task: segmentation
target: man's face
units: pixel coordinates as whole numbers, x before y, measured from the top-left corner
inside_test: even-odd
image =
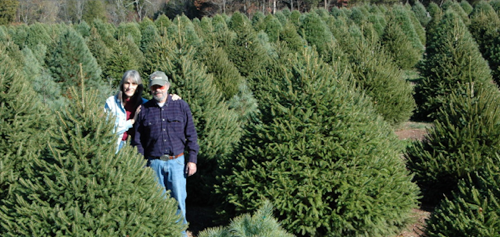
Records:
[[[151,86],[150,88],[152,92],[153,98],[158,102],[162,103],[166,101],[168,93],[169,85],[170,84],[166,84],[162,86],[156,85]]]

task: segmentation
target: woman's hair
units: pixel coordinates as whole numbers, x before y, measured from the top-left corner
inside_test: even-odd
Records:
[[[130,103],[131,101],[134,105],[134,109],[138,107],[138,106],[142,104],[142,97],[143,87],[142,80],[138,71],[134,70],[129,70],[124,73],[119,86],[120,90],[119,91],[119,96],[121,101],[124,102],[125,98],[124,95],[124,91],[123,84],[129,79],[138,84],[137,88],[135,91],[134,95],[130,98]]]

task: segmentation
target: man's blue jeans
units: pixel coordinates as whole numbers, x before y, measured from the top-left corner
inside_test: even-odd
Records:
[[[155,171],[156,175],[156,179],[159,184],[164,188],[164,193],[166,196],[166,189],[170,190],[170,196],[176,199],[178,203],[178,212],[181,212],[183,219],[183,223],[187,225],[186,216],[186,208],[185,201],[187,196],[186,185],[186,177],[185,170],[184,155],[172,160],[165,161],[158,159],[148,159],[147,165]],[[182,232],[183,236],[187,236],[185,232]]]

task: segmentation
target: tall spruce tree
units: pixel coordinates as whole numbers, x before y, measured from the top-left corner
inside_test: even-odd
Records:
[[[177,215],[177,204],[175,199],[164,196],[154,177],[154,172],[150,169],[144,168],[145,162],[129,145],[116,154],[115,135],[112,131],[113,123],[107,119],[102,109],[102,101],[94,90],[88,91],[71,87],[70,96],[73,100],[65,110],[57,112],[54,117],[58,128],[49,131],[51,139],[47,141],[46,149],[39,153],[37,148],[29,148],[27,158],[32,159],[29,169],[22,170],[26,173],[18,181],[19,185],[3,208],[9,210],[8,216],[11,221],[3,225],[3,236],[140,236],[179,236],[182,227],[181,216]]]
[[[480,0],[475,6],[470,16],[471,22],[469,29],[473,37],[477,43],[480,51],[485,59],[488,61],[494,81],[498,84],[500,83],[500,63],[499,58],[500,52],[498,43],[500,24],[500,19],[489,3]]]
[[[487,63],[480,53],[477,43],[473,40],[470,33],[457,14],[452,10],[448,10],[443,17],[430,36],[424,59],[418,70],[423,79],[417,84],[415,98],[417,105],[416,118],[423,120],[427,120],[435,118],[435,114],[443,104],[447,104],[449,94],[458,88],[464,87],[468,83],[475,83],[474,89],[478,89],[484,87],[493,87],[491,72]]]
[[[418,188],[411,179],[399,154],[401,148],[391,128],[374,112],[368,99],[347,84],[343,69],[335,70],[323,62],[311,48],[305,48],[302,52],[281,57],[282,61],[272,64],[259,79],[256,95],[261,113],[259,119],[248,125],[233,159],[223,161],[220,179],[222,183],[215,188],[224,199],[218,213],[234,216],[256,210],[264,199],[270,199],[276,208],[276,215],[287,231],[299,236],[359,236],[368,233],[372,236],[392,236],[407,222],[412,208],[416,208]]]
[[[242,14],[237,12],[232,15],[228,24],[229,29],[235,32],[236,36],[232,42],[228,46],[224,48],[228,54],[230,60],[236,66],[243,77],[248,77],[253,73],[259,70],[267,63],[268,57],[265,50],[262,45],[258,42],[256,33],[253,29],[249,20]]]
[[[16,191],[18,188],[20,177],[26,177],[26,170],[30,170],[34,162],[30,154],[39,152],[48,139],[46,131],[50,129],[52,120],[48,118],[48,111],[42,104],[32,86],[26,78],[19,67],[8,57],[3,41],[0,45],[0,138],[0,180],[0,218],[2,221],[0,227],[0,235],[5,236],[8,228],[17,220],[10,215],[14,210],[7,207],[12,200],[16,199]]]
[[[467,88],[459,88],[454,90],[445,104],[442,105],[434,121],[434,127],[430,129],[426,139],[416,142],[407,148],[406,154],[408,168],[415,174],[414,179],[420,186],[424,195],[422,200],[427,203],[436,204],[442,199],[456,189],[459,180],[489,164],[499,165],[493,159],[500,149],[500,92],[487,89],[475,89],[476,84],[470,82]]]
[[[315,13],[311,12],[312,13],[305,13],[304,19],[302,20],[299,28],[298,29],[299,34],[307,41],[310,46],[314,46],[318,52],[325,62],[330,62],[332,59],[332,53],[335,46],[336,39],[324,21]]]
[[[85,78],[88,86],[95,88],[99,88],[104,99],[111,94],[108,88],[101,78],[101,68],[85,43],[84,39],[72,28],[68,27],[48,49],[48,53],[45,59],[45,64],[54,80],[61,85],[64,96],[68,97],[68,89],[72,86],[79,85],[81,76]]]
[[[33,50],[35,46],[36,46],[40,43],[47,45],[49,45],[52,43],[52,39],[49,35],[46,30],[46,26],[44,24],[40,23],[35,23],[29,27],[28,32],[25,43],[25,45],[29,47]]]

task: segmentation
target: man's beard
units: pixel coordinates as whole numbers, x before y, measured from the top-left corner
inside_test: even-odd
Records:
[[[161,102],[168,94],[168,90],[164,93],[160,93],[162,92],[156,93],[158,92],[153,92],[153,97],[157,102]]]

